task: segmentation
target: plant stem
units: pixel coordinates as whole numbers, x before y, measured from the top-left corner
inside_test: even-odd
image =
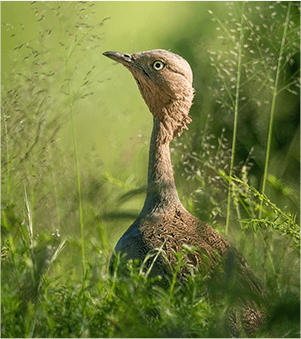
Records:
[[[25,187],[24,188],[25,200],[25,204],[27,212],[28,220],[28,235],[30,242],[30,248],[32,256],[33,256],[33,223],[32,218],[31,207],[28,200],[27,191]]]
[[[79,161],[77,147],[76,136],[74,120],[74,115],[72,99],[72,95],[70,92],[70,85],[68,80],[68,92],[70,100],[69,105],[71,119],[72,131],[74,147],[75,159],[76,164],[77,180],[77,184],[79,200],[79,213],[80,217],[81,235],[82,260],[83,264],[83,276],[85,276],[86,269],[85,264],[85,259],[84,238],[84,234],[83,213],[82,202],[81,185],[80,174]]]
[[[51,172],[53,185],[54,193],[55,203],[57,216],[58,222],[58,226],[60,230],[61,224],[60,219],[59,204],[58,193],[57,191],[56,180],[54,172],[53,166],[51,165]],[[52,164],[52,157],[51,150],[49,147],[48,156],[51,164]]]
[[[8,117],[5,115],[4,114],[3,120],[5,131],[6,150],[6,155],[7,169],[6,188],[6,199],[8,203],[10,199],[10,166],[11,168],[10,160],[10,156],[9,141],[7,125],[7,121]]]
[[[69,53],[65,56],[65,68],[67,85],[67,89],[69,101],[69,109],[71,121],[71,124],[73,140],[75,158],[77,178],[77,185],[79,201],[79,214],[80,218],[81,236],[82,261],[83,267],[83,278],[85,278],[86,269],[85,260],[84,234],[83,211],[82,202],[81,185],[80,172],[78,152],[76,138],[76,134],[74,120],[74,114],[73,103],[74,101],[70,86],[69,70],[68,63],[70,57],[72,53],[69,48]],[[64,39],[65,37],[65,32],[63,24],[61,23],[63,31]]]
[[[289,20],[291,6],[291,2],[289,2],[288,5],[286,16],[281,44],[278,60],[277,68],[276,72],[275,85],[273,89],[273,93],[271,109],[270,118],[268,138],[266,154],[264,173],[262,187],[262,193],[265,194],[266,183],[267,179],[268,166],[269,162],[271,145],[273,124],[275,109],[276,98],[278,93],[278,87],[279,77],[281,70],[281,65],[282,57],[284,49],[285,42]],[[262,212],[263,202],[262,200],[259,214],[259,218],[261,218]]]
[[[243,44],[243,36],[244,38],[243,29],[244,20],[243,11],[243,4],[242,2],[241,17],[241,23],[240,21],[241,26],[238,54],[237,74],[236,85],[235,107],[234,108],[234,124],[232,144],[232,150],[230,168],[229,172],[229,176],[230,180],[229,179],[228,194],[227,211],[226,224],[226,228],[225,233],[228,234],[229,223],[230,217],[231,197],[232,189],[232,179],[234,163],[235,151],[236,146],[237,126],[238,115],[239,99],[239,95],[241,75],[242,48]]]

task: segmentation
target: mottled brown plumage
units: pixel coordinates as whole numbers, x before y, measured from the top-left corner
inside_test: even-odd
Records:
[[[182,57],[165,50],[153,50],[130,55],[117,52],[105,52],[104,55],[124,65],[133,75],[137,83],[142,96],[154,118],[153,129],[150,143],[147,196],[142,210],[139,216],[119,240],[114,251],[127,254],[128,258],[143,261],[150,250],[163,248],[169,261],[173,266],[177,263],[174,253],[183,250],[183,245],[197,246],[208,257],[209,265],[213,268],[216,261],[216,250],[225,261],[225,271],[229,275],[234,265],[239,273],[240,284],[259,296],[263,295],[261,285],[250,270],[250,266],[244,258],[227,240],[222,237],[213,229],[190,214],[183,206],[178,197],[174,180],[170,156],[169,144],[172,139],[181,134],[191,120],[188,114],[193,101],[192,72],[190,66]],[[253,300],[244,301],[240,312],[233,312],[231,317],[233,332],[239,331],[238,318],[240,318],[246,333],[251,334],[263,322],[264,314]],[[180,273],[183,277],[189,273],[189,269],[198,266],[202,268],[202,256],[199,251],[185,255],[188,263]],[[163,257],[159,257],[152,269],[152,275],[164,275],[169,273],[169,267]]]

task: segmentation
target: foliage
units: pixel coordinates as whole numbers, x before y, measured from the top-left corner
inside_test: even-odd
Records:
[[[2,337],[229,337],[225,315],[233,305],[229,294],[222,294],[224,285],[217,288],[200,272],[194,270],[183,285],[176,277],[183,264],[183,252],[177,255],[178,263],[166,286],[162,284],[162,277],[147,279],[147,274],[134,262],[118,258],[114,273],[108,275],[108,262],[113,245],[120,229],[138,214],[130,212],[131,202],[145,193],[145,185],[140,186],[129,172],[118,175],[102,170],[103,162],[95,151],[88,152],[85,158],[80,157],[81,138],[74,122],[101,90],[106,78],[102,67],[93,57],[103,43],[105,19],[95,24],[94,2],[32,2],[31,6],[37,19],[38,38],[15,45],[13,70],[2,78],[2,160],[1,264],[2,274],[1,313]],[[300,265],[299,190],[297,175],[289,181],[286,173],[292,173],[291,156],[296,163],[296,146],[293,138],[286,158],[278,168],[275,158],[280,156],[272,141],[278,137],[274,127],[281,119],[281,108],[285,106],[295,109],[291,104],[298,94],[299,4],[261,3],[225,4],[229,14],[222,18],[212,13],[218,35],[210,47],[211,64],[216,76],[205,95],[213,98],[201,132],[196,129],[173,141],[171,148],[176,179],[182,202],[191,212],[223,234],[227,218],[231,221],[228,238],[244,254],[263,283],[269,300],[267,307],[269,319],[256,337],[299,337],[300,331]],[[15,28],[5,22],[4,27],[14,36],[27,28]],[[129,277],[119,276],[117,265],[127,265]],[[74,140],[70,150],[61,142],[64,134]],[[237,139],[233,139],[233,113],[237,118]],[[194,59],[203,66],[200,54],[195,46]],[[265,158],[269,135],[271,139],[270,158]],[[274,126],[269,129],[269,117],[275,114]],[[197,95],[192,114],[200,107]],[[124,213],[117,212],[122,203],[126,206]],[[245,148],[243,157],[240,152],[242,142]],[[105,215],[114,221],[108,225]],[[226,201],[231,201],[231,215]],[[262,182],[266,182],[266,190],[262,190]],[[265,162],[269,171],[264,175]]]
[[[49,268],[62,265],[63,256],[59,253],[66,250],[67,241],[61,241],[58,233],[44,235],[43,239],[32,239],[30,228],[22,224],[14,238],[7,237],[6,245],[2,247],[1,272],[1,320],[0,325],[2,337],[60,338],[64,337],[73,338],[143,337],[148,338],[158,337],[217,338],[226,338],[227,325],[225,316],[232,302],[229,298],[230,291],[223,295],[222,286],[214,290],[209,280],[197,271],[192,271],[184,285],[174,279],[184,263],[183,258],[188,248],[178,255],[178,266],[174,267],[174,273],[167,284],[162,285],[162,277],[147,278],[147,274],[134,262],[117,257],[115,269],[112,275],[108,275],[105,267],[100,265],[105,259],[105,253],[98,252],[94,263],[88,263],[85,277],[81,279],[77,277],[65,279],[66,272],[53,275],[49,275]],[[270,296],[269,321],[263,329],[257,334],[256,338],[267,337],[298,338],[298,293],[281,287]],[[117,268],[122,265],[126,265],[129,275],[125,277],[119,275]],[[231,293],[237,297],[239,291],[235,288]],[[210,295],[206,294],[208,283],[210,288]],[[276,312],[282,310],[282,319]]]
[[[93,13],[93,4],[86,5],[79,3],[32,3],[32,8],[39,24],[39,38],[15,46],[16,59],[13,65],[12,74],[5,74],[2,89],[2,164],[2,202],[4,226],[11,232],[12,225],[6,222],[5,211],[13,205],[26,214],[24,207],[24,192],[26,191],[32,207],[31,217],[38,231],[45,228],[45,219],[48,223],[48,229],[54,231],[58,229],[63,235],[81,233],[81,245],[83,251],[84,238],[84,223],[91,225],[98,229],[99,221],[97,217],[106,198],[105,180],[98,171],[97,167],[91,168],[91,163],[101,166],[101,162],[93,152],[81,160],[81,169],[77,153],[77,144],[75,127],[70,122],[77,113],[78,105],[92,95],[91,87],[103,80],[95,80],[97,70],[96,66],[86,61],[82,62],[82,52],[99,48],[103,33],[99,32],[106,19],[95,25],[90,24]],[[66,131],[66,124],[70,129],[75,141],[73,150],[63,148],[60,137],[62,130]],[[5,24],[8,30],[17,31],[11,25]],[[81,179],[80,170],[85,171],[85,177]],[[95,190],[104,193],[96,195]],[[80,191],[83,185],[86,192]],[[77,181],[78,187],[72,184]],[[83,209],[84,203],[86,208],[84,214]],[[46,17],[53,19],[46,21]],[[84,251],[82,252],[84,265]]]
[[[209,45],[208,53],[210,57],[211,73],[207,79],[198,78],[203,69],[196,73],[196,86],[201,82],[207,81],[209,88],[209,95],[215,98],[215,105],[212,112],[207,113],[209,102],[204,109],[198,100],[205,88],[197,88],[195,103],[192,110],[193,118],[197,119],[201,116],[201,126],[196,125],[196,134],[191,136],[189,140],[193,151],[200,155],[203,139],[202,132],[209,124],[210,130],[207,135],[214,135],[216,140],[207,141],[211,148],[217,145],[217,137],[224,128],[223,136],[233,142],[229,146],[234,151],[231,155],[234,159],[234,166],[242,166],[249,155],[252,155],[249,176],[253,186],[262,192],[263,182],[267,182],[264,193],[280,201],[276,186],[269,181],[270,176],[278,177],[287,188],[294,187],[298,192],[298,186],[294,180],[299,178],[299,146],[294,142],[299,136],[299,55],[300,51],[299,40],[299,4],[294,2],[288,6],[289,2],[253,4],[229,2],[226,8],[224,16],[216,15],[214,11],[208,10],[216,27],[216,36]],[[282,206],[289,205],[292,210],[299,211],[299,196],[294,202],[284,199]],[[269,160],[269,166],[265,166],[268,153],[268,141],[271,137]],[[235,114],[237,114],[237,139],[233,140],[235,125]],[[274,87],[278,69],[278,88]],[[201,49],[197,45],[195,52],[201,55]],[[241,68],[238,67],[239,53],[241,58]],[[270,170],[264,175],[264,167]],[[202,99],[208,101],[205,93]],[[240,84],[236,83],[240,74]],[[206,122],[209,116],[212,123]],[[231,172],[228,168],[227,173],[231,176]],[[283,50],[280,56],[281,44]],[[200,58],[197,63],[202,63]]]

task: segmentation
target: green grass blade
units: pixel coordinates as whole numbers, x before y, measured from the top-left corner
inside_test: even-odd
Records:
[[[265,162],[264,173],[261,193],[265,194],[266,185],[270,155],[272,135],[273,124],[275,111],[276,101],[277,96],[278,92],[278,86],[279,78],[281,70],[281,65],[287,33],[289,22],[291,6],[291,2],[289,2],[288,5],[285,22],[284,27],[281,44],[278,60],[277,68],[276,72],[275,83],[273,90],[273,94],[271,107],[270,118],[268,137]],[[259,218],[261,218],[262,212],[262,201],[261,206],[259,213]]]
[[[80,173],[79,160],[77,148],[76,134],[74,122],[74,115],[72,102],[70,102],[70,111],[72,130],[74,149],[76,166],[77,180],[77,185],[79,200],[79,214],[80,218],[81,236],[82,261],[83,265],[83,275],[85,276],[86,269],[85,264],[85,252],[84,237],[84,233],[83,212],[82,196],[81,189],[81,182]]]
[[[231,204],[232,182],[231,178],[233,173],[234,162],[236,145],[237,129],[238,112],[239,106],[239,94],[241,77],[242,55],[244,31],[243,28],[244,23],[243,6],[245,4],[242,4],[241,15],[241,20],[240,25],[241,23],[240,38],[238,47],[238,59],[237,70],[236,87],[236,91],[234,111],[234,124],[232,144],[232,150],[230,168],[229,173],[230,181],[229,179],[228,192],[227,211],[226,222],[226,228],[225,233],[228,234],[230,215]]]

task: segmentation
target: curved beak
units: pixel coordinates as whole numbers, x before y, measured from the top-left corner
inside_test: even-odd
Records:
[[[131,54],[117,52],[115,51],[106,51],[108,52],[104,52],[103,55],[113,60],[126,66],[131,66],[134,62],[134,60]]]

